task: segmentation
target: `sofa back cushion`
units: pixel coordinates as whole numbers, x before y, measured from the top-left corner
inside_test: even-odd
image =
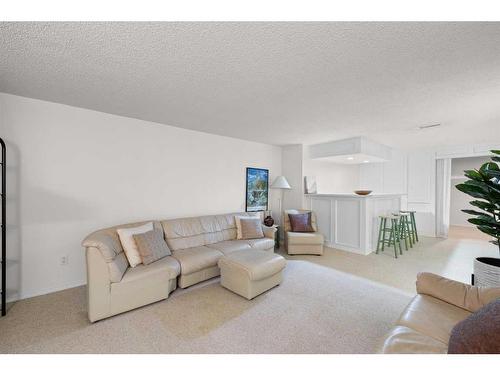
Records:
[[[175,219],[165,220],[161,222],[164,232],[166,241],[170,249],[174,251],[217,243],[223,241],[232,240],[236,240],[236,232],[235,215],[242,216],[250,216],[250,213],[242,212],[244,213],[235,213]]]

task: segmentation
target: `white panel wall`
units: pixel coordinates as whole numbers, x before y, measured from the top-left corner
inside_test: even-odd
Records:
[[[79,285],[85,282],[84,252],[79,242],[88,234],[99,228],[134,221],[242,211],[245,207],[245,168],[250,166],[270,169],[270,179],[281,174],[281,148],[273,146],[203,133],[52,103],[4,94],[0,94],[0,116],[1,136],[6,140],[9,150],[8,223],[9,299],[22,298]],[[271,208],[277,210],[276,192],[271,190]],[[69,264],[60,266],[61,256],[68,256]],[[298,181],[292,179],[291,183],[297,186]]]

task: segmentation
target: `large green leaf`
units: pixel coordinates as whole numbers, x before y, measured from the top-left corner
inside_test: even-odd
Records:
[[[465,176],[473,180],[480,181],[484,181],[483,178],[483,177],[478,171],[474,170],[465,170],[464,173]]]
[[[490,228],[490,230],[494,233],[500,231],[500,226],[496,226],[488,222],[484,221],[480,219],[474,218],[470,218],[472,219],[468,219],[468,223],[469,222],[479,227],[485,227]]]
[[[462,183],[462,184],[455,185],[457,189],[475,198],[480,198],[485,200],[490,201],[490,194],[484,193],[483,189],[476,186],[470,185],[471,184]]]
[[[488,163],[484,163],[479,170],[479,172],[484,173],[491,170],[497,171],[500,170],[499,166],[495,163],[491,162],[486,162]]]
[[[492,203],[483,201],[475,200],[474,200],[470,202],[471,205],[479,208],[488,212],[492,213],[496,210],[500,210],[500,206],[498,206]]]
[[[500,162],[500,157],[493,156],[491,159],[496,162]]]
[[[461,211],[468,214],[473,215],[483,215],[490,216],[483,213],[483,212],[467,209],[462,209]],[[492,216],[491,216],[492,218],[494,217]]]
[[[490,150],[491,153],[495,154],[500,155],[500,150]]]
[[[490,226],[478,225],[477,228],[484,233],[485,233],[492,236],[493,237],[498,238],[499,234],[499,231],[492,228]],[[471,220],[470,218],[469,221]]]

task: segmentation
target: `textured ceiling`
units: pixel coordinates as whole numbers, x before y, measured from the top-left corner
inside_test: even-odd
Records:
[[[470,142],[500,141],[500,23],[0,23],[0,91],[40,99],[217,134],[274,144],[315,143],[362,135],[389,145],[411,148]],[[442,122],[441,128],[416,131],[416,126]]]

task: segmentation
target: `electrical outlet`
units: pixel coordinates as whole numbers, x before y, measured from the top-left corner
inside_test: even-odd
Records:
[[[67,255],[65,255],[60,257],[60,265],[63,266],[67,265],[69,263],[69,259]]]

